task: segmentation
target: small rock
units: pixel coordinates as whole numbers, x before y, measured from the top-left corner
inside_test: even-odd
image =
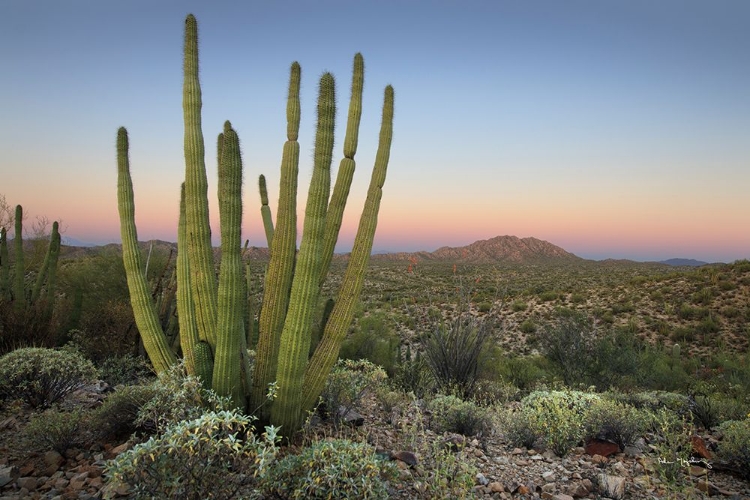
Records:
[[[606,457],[601,455],[596,454],[592,456],[591,461],[594,465],[600,466],[605,464],[609,461]]]
[[[501,493],[505,491],[503,484],[499,482],[495,481],[490,483],[489,483],[488,487],[489,487],[491,493]]]
[[[481,473],[477,473],[475,478],[476,480],[476,484],[483,486],[487,486],[488,485],[490,481]]]
[[[541,455],[539,454],[534,454],[534,455],[529,457],[530,460],[535,461],[540,461],[544,459],[545,458]]]
[[[415,454],[411,452],[407,451],[400,451],[391,453],[391,460],[397,460],[406,464],[409,466],[417,466],[418,460]]]
[[[511,453],[513,455],[521,455],[525,453],[521,448],[514,448]]]
[[[499,456],[498,457],[494,457],[493,460],[494,462],[500,465],[509,465],[510,462],[507,456]]]
[[[38,482],[37,478],[33,477],[21,477],[17,479],[17,484],[20,489],[25,489],[29,491],[36,489]]]
[[[556,489],[556,485],[554,483],[550,482],[545,484],[541,487],[542,491],[542,492],[551,493]]]
[[[603,495],[612,499],[613,500],[621,500],[625,498],[625,478],[606,474],[600,474],[598,477],[599,486]]]
[[[51,450],[44,454],[44,459],[45,463],[49,466],[54,466],[58,468],[65,460],[61,454],[56,451]]]
[[[553,500],[574,500],[574,498],[566,494],[563,494],[562,493],[555,495],[553,498]]]
[[[542,474],[542,478],[547,482],[550,483],[555,481],[555,473],[552,471],[546,471]]]
[[[712,459],[712,454],[707,448],[704,440],[700,436],[696,435],[692,435],[690,439],[693,453],[698,456],[705,459]]]
[[[18,468],[11,466],[7,467],[0,468],[0,488],[1,488],[12,481],[18,477]]]
[[[689,474],[694,477],[701,477],[707,475],[707,469],[697,466],[690,466],[689,469]]]
[[[587,487],[587,485],[582,481],[577,483],[576,483],[570,491],[571,495],[575,498],[582,498],[587,497],[591,490],[591,487]],[[590,485],[590,480],[589,483]]]
[[[128,450],[130,445],[126,442],[116,447],[114,447],[108,452],[112,454],[112,455],[116,456]]]
[[[595,439],[591,439],[586,443],[585,450],[587,454],[592,456],[596,455],[600,455],[606,457],[615,454],[619,452],[619,447],[617,444],[606,441]]]

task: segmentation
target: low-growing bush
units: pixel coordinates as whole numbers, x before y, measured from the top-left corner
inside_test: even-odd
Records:
[[[389,497],[385,481],[396,473],[393,465],[378,458],[373,447],[365,443],[358,443],[343,439],[335,439],[326,441],[321,441],[303,449],[299,454],[288,455],[274,464],[271,471],[263,480],[264,491],[272,498],[287,499],[384,499]]]
[[[465,401],[455,396],[449,395],[440,395],[431,400],[427,405],[432,415],[429,426],[437,433],[449,432],[472,436],[488,432],[492,426],[491,417],[487,409],[478,406],[470,401]]]
[[[626,446],[634,443],[649,428],[650,414],[645,410],[641,410],[619,402],[607,399],[601,399],[593,402],[584,419],[584,435],[586,439],[596,438],[613,442],[617,444],[622,451]]]
[[[184,363],[179,363],[159,375],[158,379],[151,384],[154,393],[150,400],[142,406],[134,423],[137,427],[158,433],[163,431],[170,425],[186,420],[196,419],[208,410],[217,412],[231,409],[228,398],[221,398],[212,391],[204,388],[200,379],[195,376],[188,375],[185,369]]]
[[[361,399],[367,391],[372,391],[387,378],[385,371],[367,360],[339,360],[333,369],[326,382],[322,397],[326,412],[336,423],[351,410],[356,409]]]
[[[33,416],[23,431],[23,439],[26,449],[41,452],[47,451],[51,449],[63,454],[70,448],[83,444],[85,440],[82,434],[82,426],[81,421],[83,414],[80,409],[68,412],[51,409]]]
[[[277,454],[275,429],[269,427],[260,439],[255,436],[251,418],[231,411],[205,413],[196,419],[169,425],[161,436],[153,437],[125,452],[106,464],[106,473],[110,481],[130,486],[133,497],[141,499],[159,498],[204,499],[259,498],[257,487]]]
[[[134,384],[150,376],[154,373],[150,363],[145,358],[128,354],[120,356],[116,356],[105,358],[99,365],[100,378],[106,382],[111,386]]]
[[[557,371],[567,386],[573,386],[587,382],[587,370],[594,353],[596,334],[594,324],[591,319],[581,313],[563,314],[558,318],[557,322],[547,325],[540,337],[542,351],[554,365]]]
[[[0,397],[21,399],[34,408],[44,408],[61,399],[69,393],[82,387],[96,378],[97,370],[91,362],[76,352],[43,348],[21,348],[0,357]]]
[[[733,465],[741,474],[746,479],[750,479],[750,414],[744,420],[738,421],[728,421],[721,424],[719,428],[723,435],[721,442],[719,443],[718,452],[719,457]]]
[[[392,378],[391,383],[394,387],[407,393],[411,392],[418,398],[423,398],[434,390],[435,382],[429,366],[427,362],[419,353],[413,360],[409,356],[398,365]]]
[[[538,442],[561,457],[565,455],[584,439],[584,423],[588,411],[592,404],[600,399],[598,395],[575,391],[537,391],[530,394],[522,400],[520,411],[516,412],[512,418],[506,417],[506,436],[516,446],[530,446]]]
[[[356,324],[354,333],[345,340],[341,347],[340,358],[353,360],[366,359],[382,367],[390,374],[394,372],[396,363],[398,358],[399,338],[390,324],[391,321],[385,313],[373,313],[360,319]]]
[[[688,396],[681,394],[665,391],[646,391],[637,393],[609,393],[608,397],[619,402],[632,406],[639,409],[645,409],[652,413],[665,409],[679,416],[684,416],[690,413]]]
[[[91,417],[91,428],[101,437],[113,436],[117,437],[129,435],[140,428],[135,424],[142,408],[156,396],[157,390],[152,383],[147,385],[140,385],[118,386],[115,391],[108,394],[102,405],[93,410]]]

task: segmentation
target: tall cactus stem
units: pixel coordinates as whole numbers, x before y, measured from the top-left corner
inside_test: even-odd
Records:
[[[350,100],[344,147],[344,156],[340,163],[336,181],[329,205],[327,216],[326,231],[324,239],[325,245],[323,253],[323,261],[319,283],[322,286],[328,274],[333,255],[340,230],[346,205],[356,166],[354,158],[358,143],[358,134],[362,111],[362,98],[364,82],[364,62],[361,54],[357,53],[354,58]]]
[[[197,21],[191,13],[185,22],[183,106],[184,122],[185,186],[186,194],[186,223],[188,254],[190,260],[192,296],[195,306],[194,310],[200,339],[205,340],[214,348],[216,343],[217,294],[208,207],[208,186],[205,165],[205,152],[201,121],[202,100],[199,78]]]
[[[232,128],[230,123],[226,121],[225,126],[221,161],[219,165],[219,189],[218,193],[221,230],[221,262],[218,291],[218,317],[212,388],[221,396],[230,396],[233,406],[244,409],[246,405],[241,375],[241,349],[245,343],[244,320],[243,271],[241,253],[242,248],[241,233],[242,205],[242,166],[238,136]]]
[[[191,375],[198,375],[199,372],[204,374],[203,381],[206,388],[210,388],[210,382],[205,374],[213,372],[213,361],[211,349],[208,345],[208,353],[202,357],[205,366],[197,367],[198,360],[195,355],[196,345],[200,341],[195,318],[190,281],[190,269],[187,251],[187,240],[185,196],[185,184],[182,183],[180,193],[180,210],[179,215],[177,241],[178,249],[176,261],[177,281],[177,306],[179,326],[179,337],[187,372]]]
[[[379,143],[372,175],[353,248],[334,308],[324,330],[323,338],[308,363],[304,377],[304,391],[302,405],[303,411],[313,407],[322,391],[328,375],[338,357],[341,344],[351,323],[363,287],[365,273],[371,254],[377,222],[377,218],[389,161],[393,130],[394,94],[393,89],[390,85],[385,88]]]
[[[281,426],[282,432],[289,436],[300,427],[303,416],[301,402],[303,378],[309,350],[313,319],[318,300],[321,259],[328,201],[330,193],[330,171],[334,140],[335,108],[335,88],[333,75],[326,73],[320,79],[318,102],[318,114],[313,173],[308,193],[303,231],[290,297],[289,308],[282,333],[278,359],[277,378],[279,387],[278,398],[274,403],[271,414],[273,423]]]
[[[270,253],[271,249],[274,231],[272,216],[269,204],[266,181],[265,176],[261,174],[259,177],[259,189],[261,200],[261,214],[267,241],[267,246]]]
[[[52,231],[50,237],[50,241],[48,245],[48,249],[45,255],[45,258],[39,271],[31,295],[31,302],[33,303],[38,300],[41,293],[42,287],[50,267],[50,260],[54,245],[55,235],[58,234],[58,223],[56,220],[53,224]]]
[[[301,69],[299,63],[295,62],[291,65],[287,105],[287,140],[284,145],[281,164],[279,198],[274,236],[273,247],[265,277],[263,303],[259,318],[259,334],[256,349],[256,364],[253,376],[251,402],[251,407],[260,408],[259,417],[263,422],[269,419],[269,405],[265,404],[268,384],[276,380],[277,364],[280,338],[289,302],[289,297],[295,263],[297,230],[296,204],[300,147],[297,141],[301,116],[300,93]]]
[[[16,311],[22,311],[26,307],[25,286],[25,266],[23,246],[22,225],[23,210],[21,205],[17,205],[15,211],[15,223],[14,246],[15,255],[14,274],[13,286],[14,304]]]
[[[10,302],[11,298],[11,290],[9,256],[7,241],[7,230],[3,226],[0,230],[0,301]]]
[[[46,305],[46,309],[45,313],[48,318],[51,316],[54,308],[57,277],[57,269],[61,246],[61,236],[59,232],[59,226],[57,220],[53,224],[50,239],[50,244],[48,253],[49,259],[49,263],[47,267],[47,283],[45,295]]]
[[[136,323],[141,335],[145,349],[157,373],[161,373],[169,367],[176,363],[176,359],[167,342],[161,327],[156,310],[152,301],[149,288],[141,271],[142,267],[135,222],[135,211],[133,190],[129,164],[129,148],[127,130],[122,126],[118,131],[117,140],[118,186],[118,206],[120,219],[123,259],[131,301]]]

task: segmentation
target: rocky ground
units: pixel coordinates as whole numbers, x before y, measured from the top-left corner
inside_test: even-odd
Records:
[[[694,440],[694,463],[684,463],[684,483],[678,493],[660,481],[653,467],[658,458],[644,440],[622,452],[610,443],[597,443],[575,449],[563,459],[543,450],[512,447],[497,429],[487,435],[468,438],[457,434],[434,434],[425,424],[428,418],[406,412],[386,414],[373,397],[361,409],[363,425],[335,430],[329,425],[319,424],[308,430],[305,439],[315,439],[336,434],[369,441],[398,465],[398,479],[392,481],[392,497],[397,498],[434,498],[438,492],[441,498],[452,498],[446,491],[435,491],[436,464],[432,462],[428,451],[435,444],[453,450],[453,468],[457,471],[460,464],[473,464],[478,472],[473,473],[473,492],[478,498],[567,500],[580,498],[597,499],[726,498],[736,500],[750,498],[750,485],[728,471],[714,467],[710,449],[713,438],[709,433]],[[30,417],[30,411],[19,407],[10,407],[0,417],[0,500],[21,499],[77,499],[128,498],[128,488],[113,489],[107,487],[103,472],[104,462],[131,447],[129,442],[97,442],[84,449],[72,448],[62,455],[54,451],[29,453],[23,450],[21,434]]]

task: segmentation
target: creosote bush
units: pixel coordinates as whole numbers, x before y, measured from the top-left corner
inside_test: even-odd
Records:
[[[719,428],[723,436],[718,448],[718,455],[725,460],[737,468],[741,473],[743,478],[750,479],[750,413],[746,419],[739,421],[728,421],[721,424]]]
[[[615,442],[622,450],[626,446],[634,443],[648,429],[650,421],[650,414],[645,410],[640,410],[628,405],[608,399],[600,399],[593,402],[584,419],[584,433],[585,439],[595,438]]]
[[[428,407],[432,414],[430,426],[437,433],[449,432],[472,436],[489,432],[492,427],[492,421],[488,410],[477,405],[471,401],[465,401],[453,395],[440,395],[428,402]]]
[[[317,442],[295,455],[288,455],[277,462],[263,481],[265,491],[269,494],[269,498],[292,499],[388,499],[386,480],[395,476],[396,470],[392,462],[384,461],[376,455],[375,448],[365,443],[352,442],[343,438]]]
[[[193,420],[183,421],[170,425],[161,436],[154,437],[121,454],[106,465],[106,473],[111,481],[128,484],[131,488],[134,498],[173,498],[201,500],[205,499],[260,498],[253,492],[277,454],[275,429],[269,427],[260,439],[255,437],[252,418],[231,411],[208,412]]]
[[[373,391],[388,377],[383,369],[367,360],[362,359],[357,361],[349,360],[339,360],[327,380],[322,397],[325,409],[330,417],[336,422],[350,410],[356,409],[362,397],[369,391]]]
[[[538,442],[558,455],[563,456],[569,452],[571,448],[582,442],[584,435],[584,422],[590,407],[601,398],[598,395],[576,391],[536,391],[524,398],[519,412],[505,418],[507,436],[515,445],[528,447]]]
[[[18,398],[35,408],[46,408],[69,393],[80,388],[97,377],[97,370],[91,362],[76,352],[43,348],[21,348],[0,357],[0,396],[7,398]]]
[[[33,416],[23,431],[24,444],[27,449],[39,452],[44,452],[52,449],[63,455],[70,448],[83,444],[84,440],[82,433],[82,411],[78,409],[70,412],[66,412],[53,409],[49,409],[45,412]]]
[[[156,396],[158,390],[153,383],[145,385],[138,385],[118,386],[115,391],[110,393],[101,405],[92,411],[91,418],[91,429],[101,437],[114,436],[126,436],[138,430],[143,430],[136,423],[142,408]]]

